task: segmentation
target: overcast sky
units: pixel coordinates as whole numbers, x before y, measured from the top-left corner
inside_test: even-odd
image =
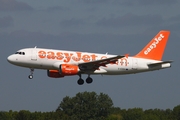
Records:
[[[0,0],[0,46],[1,52],[0,62],[1,60],[0,91],[0,111],[16,110],[45,111],[55,111],[59,104],[65,96],[73,97],[79,92],[89,91],[88,92],[94,91],[98,94],[101,92],[109,95],[112,99],[115,107],[119,107],[123,109],[138,107],[145,109],[157,108],[164,109],[170,108],[171,110],[175,106],[180,104],[180,97],[179,93],[180,89],[179,57],[180,33],[180,0],[50,0]],[[46,71],[42,70],[35,70],[34,77],[31,81],[27,78],[31,71],[27,68],[23,68],[15,66],[7,62],[7,57],[11,54],[15,53],[19,49],[36,46],[41,47],[58,49],[83,51],[114,54],[123,55],[129,52],[132,56],[138,53],[161,29],[170,30],[171,34],[162,60],[173,60],[172,68],[156,71],[131,75],[113,76],[91,76],[94,80],[92,84],[88,85],[86,83],[80,87],[77,83],[78,76],[66,77],[59,79],[54,79],[47,77]],[[83,75],[84,80],[88,75]]]

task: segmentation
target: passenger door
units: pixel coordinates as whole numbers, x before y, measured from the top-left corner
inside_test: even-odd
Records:
[[[134,58],[131,60],[133,61],[132,68],[135,70],[137,70],[138,66],[138,59]]]
[[[36,48],[35,48],[31,50],[31,60],[36,61],[37,59],[37,52]]]

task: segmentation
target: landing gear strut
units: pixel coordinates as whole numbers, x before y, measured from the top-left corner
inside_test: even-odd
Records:
[[[31,79],[33,78],[33,74],[34,70],[32,67],[30,70],[30,76],[29,74],[28,78]]]
[[[79,74],[79,80],[76,82],[80,85],[83,85],[84,84],[84,80],[81,78],[81,74]],[[93,82],[93,80],[90,76],[89,74],[86,80],[86,84],[87,83],[89,84]]]
[[[84,80],[81,78],[81,74],[79,74],[79,80],[76,82],[80,85],[83,85],[84,84]]]

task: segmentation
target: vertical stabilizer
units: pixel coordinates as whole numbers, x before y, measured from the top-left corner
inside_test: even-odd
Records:
[[[166,46],[166,42],[167,43],[170,32],[171,31],[167,31],[163,30],[159,32],[145,47],[136,55],[134,56],[137,57],[156,60],[161,60]]]

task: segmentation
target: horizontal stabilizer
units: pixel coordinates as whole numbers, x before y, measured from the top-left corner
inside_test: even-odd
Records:
[[[170,60],[168,61],[164,61],[155,63],[151,63],[147,65],[149,66],[153,66],[160,65],[168,63],[172,63],[174,61]]]

